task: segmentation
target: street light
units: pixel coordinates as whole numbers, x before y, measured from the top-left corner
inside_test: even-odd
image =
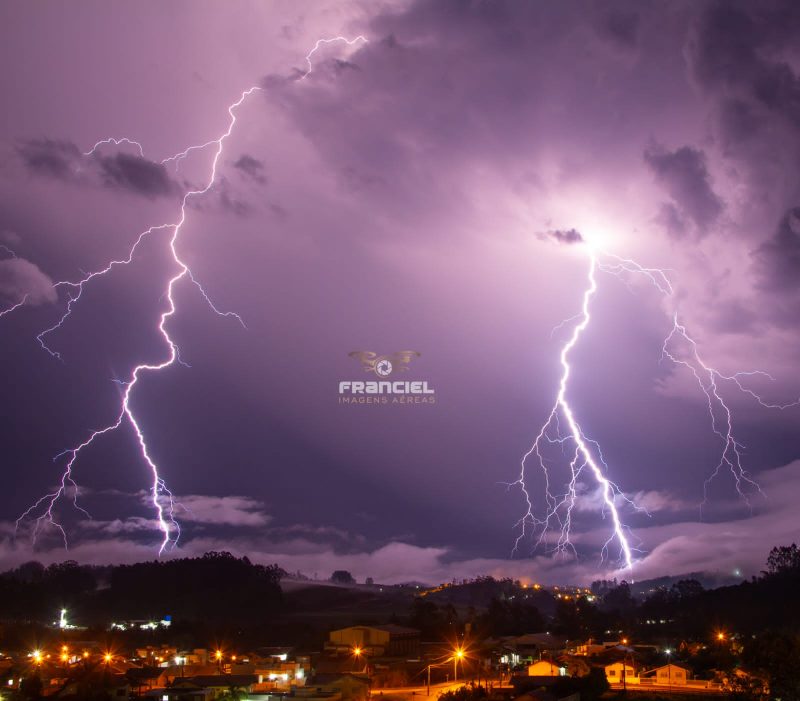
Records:
[[[458,681],[457,680],[457,670],[458,662],[464,658],[465,654],[463,648],[457,647],[454,652],[453,660],[454,662],[454,682]]]
[[[41,664],[43,660],[43,656],[41,650],[37,649],[33,651],[32,656],[33,659],[35,664],[39,665]]]
[[[364,657],[364,663],[367,664],[367,656],[362,647],[357,645],[352,649],[352,653],[355,659],[359,661],[362,656]],[[369,670],[367,665],[367,675],[369,674]]]

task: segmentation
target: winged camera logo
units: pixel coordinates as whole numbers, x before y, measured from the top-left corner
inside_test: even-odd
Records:
[[[339,404],[374,404],[378,405],[397,404],[435,404],[435,390],[424,380],[398,380],[393,378],[408,371],[411,361],[421,356],[421,352],[410,350],[403,350],[381,355],[372,351],[352,351],[347,355],[362,364],[363,372],[376,375],[377,380],[345,380],[339,382]]]
[[[354,351],[349,353],[348,356],[358,360],[363,364],[365,372],[373,372],[380,378],[384,379],[389,377],[395,372],[404,372],[408,370],[408,366],[412,359],[421,355],[418,351],[399,351],[389,355],[384,355],[380,356],[376,353],[369,351]]]

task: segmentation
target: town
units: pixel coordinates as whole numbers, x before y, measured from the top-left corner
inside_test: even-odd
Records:
[[[773,548],[761,577],[708,590],[697,579],[680,579],[671,584],[597,581],[590,586],[549,586],[542,583],[485,577],[437,585],[356,583],[348,571],[335,571],[325,582],[255,564],[222,552],[198,558],[100,568],[68,562],[46,567],[30,562],[0,576],[0,681],[3,700],[147,698],[165,701],[254,700],[363,701],[367,699],[469,701],[483,699],[535,701],[613,698],[627,694],[638,699],[726,698],[739,699],[795,698],[800,684],[800,643],[796,632],[800,611],[795,601],[800,575],[800,550],[794,545]],[[170,609],[152,617],[141,613],[162,604]],[[125,616],[103,620],[112,608]],[[46,615],[55,600],[66,604]]]

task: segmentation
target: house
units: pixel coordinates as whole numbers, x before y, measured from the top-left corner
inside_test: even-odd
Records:
[[[104,696],[111,699],[129,699],[131,692],[131,688],[125,676],[104,670],[94,670],[76,679],[70,679],[60,680],[59,688],[50,692],[46,691],[45,695],[53,695],[65,699],[81,699],[86,698],[88,689],[101,690]]]
[[[329,675],[316,674],[313,680],[313,684],[309,685],[311,690],[307,685],[306,689],[317,695],[336,695],[344,701],[367,701],[370,694],[370,681],[369,677],[357,674]],[[295,691],[296,696],[299,690]]]
[[[597,642],[590,638],[585,644],[577,645],[574,652],[575,655],[590,657],[596,655],[601,654],[615,648],[619,647],[621,644],[619,640],[611,641],[605,641]]]
[[[660,667],[650,670],[642,675],[645,678],[653,678],[656,684],[660,685],[679,686],[685,686],[691,677],[691,671],[685,666],[673,663],[669,663]]]
[[[605,665],[604,670],[609,684],[639,684],[640,680],[633,666],[625,662],[618,661]]]
[[[203,676],[221,675],[221,670],[219,666],[214,664],[206,665],[173,664],[166,667],[161,668],[161,673],[155,685],[161,687],[172,685],[178,679]]]
[[[495,640],[489,640],[487,646],[493,648],[492,655],[499,664],[515,667],[523,663],[531,664],[536,660],[541,659],[543,655],[552,657],[565,650],[565,640],[549,633],[533,633],[519,636],[505,637]]]
[[[212,701],[227,694],[233,689],[248,693],[252,692],[253,688],[258,682],[257,676],[253,675],[199,675],[191,677],[176,678],[170,687],[159,690],[148,692],[147,696],[155,696],[162,701]]]
[[[566,668],[548,660],[541,660],[532,664],[528,665],[528,677],[557,676],[566,676]]]
[[[144,691],[148,691],[159,686],[159,679],[163,672],[162,668],[146,666],[144,667],[132,667],[126,671],[126,679],[127,679],[132,691],[140,696]]]

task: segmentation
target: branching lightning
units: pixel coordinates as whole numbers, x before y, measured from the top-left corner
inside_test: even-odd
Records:
[[[610,515],[611,523],[610,533],[601,550],[601,559],[606,558],[610,544],[616,542],[619,549],[619,561],[628,569],[633,568],[635,548],[630,543],[630,530],[623,522],[621,512],[623,508],[646,513],[608,477],[609,467],[604,458],[599,443],[589,438],[576,417],[576,411],[569,399],[570,355],[591,322],[591,303],[598,289],[597,272],[614,276],[629,286],[629,277],[636,276],[643,278],[665,297],[674,298],[674,291],[666,270],[645,267],[633,260],[619,257],[604,251],[587,247],[589,254],[587,282],[582,301],[581,312],[561,322],[552,332],[572,324],[572,332],[560,350],[561,375],[555,401],[530,448],[521,458],[519,478],[511,486],[520,487],[527,509],[516,526],[519,530],[512,553],[516,553],[526,538],[531,537],[535,547],[553,542],[551,549],[557,553],[577,552],[571,540],[573,513],[581,494],[580,481],[586,469],[597,486],[602,502],[601,513]],[[720,390],[720,383],[728,383],[766,408],[783,409],[800,405],[800,399],[786,403],[769,402],[742,382],[755,376],[775,380],[770,374],[760,370],[742,372],[726,375],[702,360],[697,344],[675,312],[672,317],[672,326],[662,345],[662,358],[691,373],[706,399],[712,431],[722,444],[719,461],[704,483],[704,504],[707,498],[708,485],[724,469],[730,470],[738,495],[749,505],[753,493],[763,494],[759,486],[743,466],[742,446],[735,435],[733,411]],[[558,446],[567,468],[565,486],[558,490],[546,453],[548,446]],[[529,462],[532,458],[541,472],[544,488],[539,493],[544,506],[543,510],[536,508],[527,473]]]
[[[37,339],[42,348],[53,357],[62,360],[61,355],[47,344],[46,338],[66,323],[87,287],[96,278],[108,275],[114,268],[130,264],[143,240],[153,234],[161,232],[168,234],[168,248],[177,271],[166,282],[164,297],[167,303],[166,308],[161,314],[157,327],[167,350],[166,356],[160,362],[143,362],[135,366],[126,381],[117,381],[122,387],[120,409],[114,421],[105,427],[92,431],[83,442],[55,456],[54,461],[66,458],[66,463],[58,485],[31,505],[16,521],[17,530],[27,520],[34,521],[32,536],[34,542],[42,527],[50,525],[59,531],[67,548],[67,532],[54,513],[60,500],[68,498],[74,508],[87,517],[92,518],[78,503],[79,489],[73,477],[73,469],[80,455],[101,437],[117,430],[125,424],[132,428],[138,444],[141,457],[151,472],[149,495],[161,536],[159,554],[176,545],[180,535],[180,527],[175,517],[176,501],[168,488],[150,451],[141,425],[131,406],[134,389],[146,374],[159,372],[181,361],[178,346],[168,331],[168,322],[177,312],[175,289],[185,279],[197,288],[211,310],[222,317],[233,317],[244,327],[244,322],[236,312],[222,311],[216,306],[178,252],[178,239],[187,218],[187,205],[191,198],[201,197],[211,189],[217,180],[217,169],[224,150],[224,145],[237,123],[236,111],[249,96],[264,89],[259,86],[252,86],[242,92],[239,98],[227,108],[229,119],[227,129],[218,137],[199,145],[192,146],[161,161],[163,165],[174,161],[176,168],[190,153],[212,148],[214,153],[205,187],[188,191],[183,195],[177,221],[153,226],[140,233],[124,258],[109,262],[105,267],[85,275],[77,281],[61,281],[54,283],[54,289],[67,289],[67,303],[64,312],[55,324],[38,334]],[[301,74],[301,80],[307,78],[313,69],[312,57],[322,45],[340,42],[352,46],[358,42],[368,42],[362,35],[352,40],[344,37],[320,39],[305,57],[309,69]],[[105,144],[134,146],[144,159],[144,148],[140,142],[125,137],[102,139],[82,155],[89,157]],[[27,295],[20,302],[0,313],[1,317],[25,304]]]

